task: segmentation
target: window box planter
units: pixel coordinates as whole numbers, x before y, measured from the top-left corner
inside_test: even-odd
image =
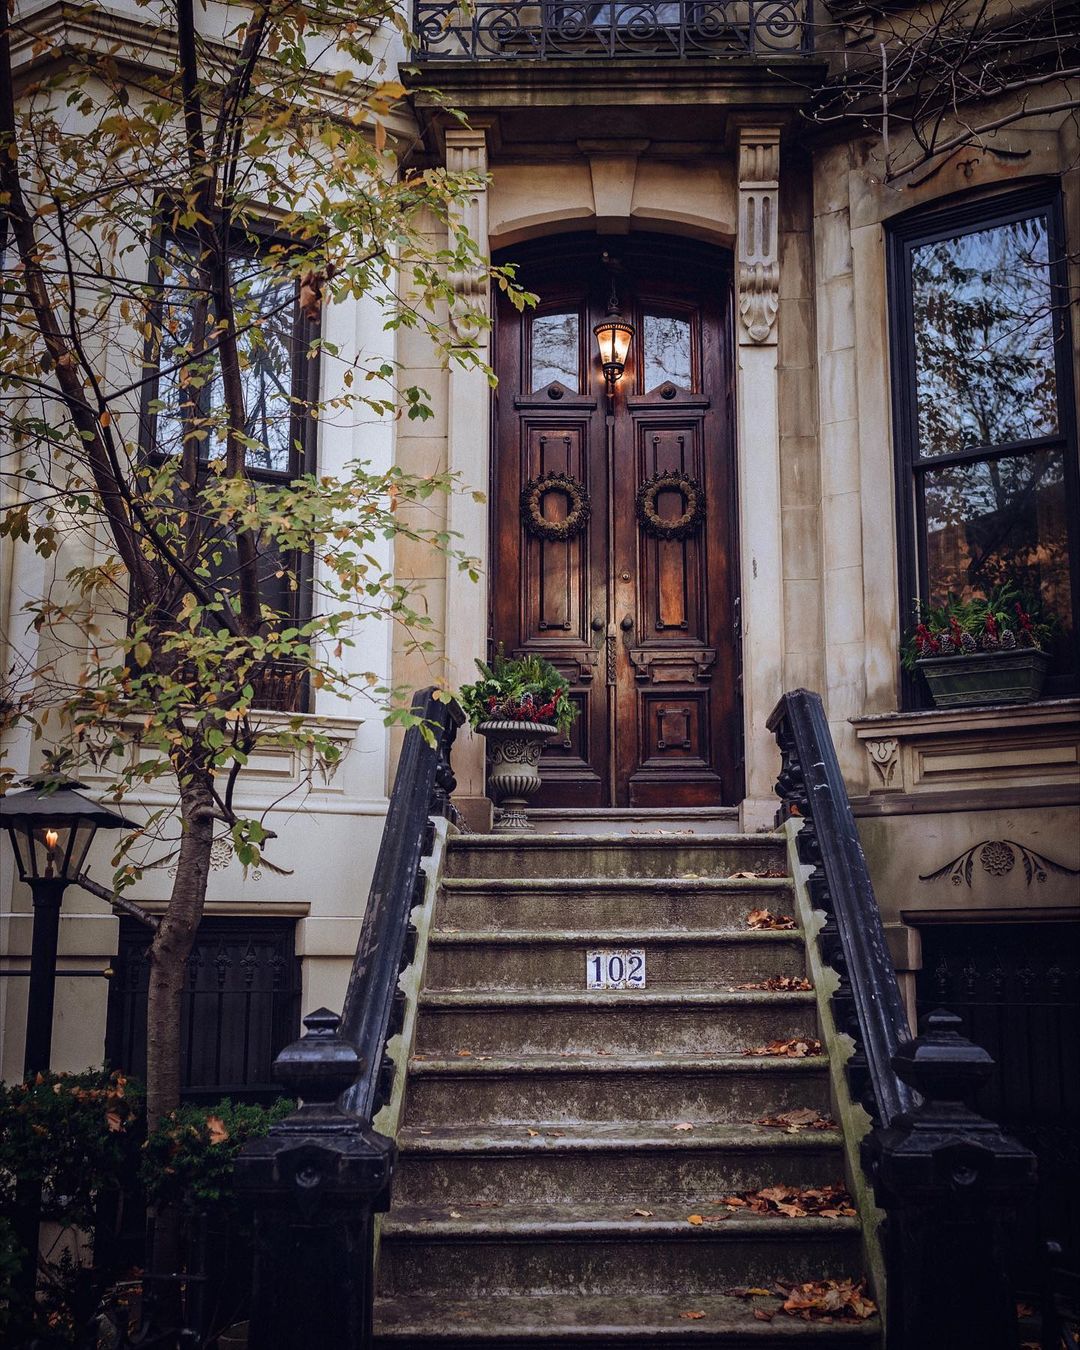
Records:
[[[1011,650],[983,651],[966,654],[928,657],[917,660],[914,666],[925,675],[935,707],[945,708],[992,704],[1029,702],[1040,697],[1049,661],[1044,651],[1034,648],[1016,648]]]

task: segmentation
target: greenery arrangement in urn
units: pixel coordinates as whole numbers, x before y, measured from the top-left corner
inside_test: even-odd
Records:
[[[954,707],[979,704],[1032,701],[1040,695],[1049,660],[1045,649],[1054,634],[1054,622],[1042,613],[1041,606],[1012,585],[1004,584],[983,597],[960,598],[952,593],[940,607],[920,606],[918,621],[902,646],[901,657],[906,669],[923,673],[936,707]]]
[[[487,783],[497,810],[494,829],[503,833],[531,829],[526,812],[527,802],[540,788],[539,760],[545,741],[559,733],[566,734],[578,712],[567,692],[567,681],[552,664],[532,654],[510,659],[500,647],[490,665],[477,660],[480,680],[461,689],[459,698],[473,728],[487,739],[491,764]]]

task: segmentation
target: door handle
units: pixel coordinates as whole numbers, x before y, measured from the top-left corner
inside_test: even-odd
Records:
[[[628,633],[634,628],[634,618],[630,615],[625,615],[621,621],[620,627],[624,633]]]
[[[591,619],[591,630],[598,633],[604,630],[604,620],[598,616]]]

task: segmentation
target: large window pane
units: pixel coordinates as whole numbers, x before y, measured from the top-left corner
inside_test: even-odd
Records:
[[[649,391],[669,382],[684,389],[690,389],[692,385],[691,360],[691,326],[688,320],[673,316],[646,313],[643,317],[643,337],[645,391]]]
[[[911,254],[919,451],[925,456],[949,454],[968,449],[1051,435],[1058,431],[1058,419],[1047,223],[1045,216],[1033,216],[916,247]]]
[[[231,259],[235,322],[238,331],[247,436],[255,443],[245,450],[247,465],[252,471],[289,472],[293,464],[293,421],[292,396],[296,282],[268,270],[264,259],[241,253]],[[195,405],[195,415],[185,426],[181,419],[182,391],[178,366],[190,352],[194,303],[200,298],[198,276],[189,246],[174,239],[167,242],[159,265],[163,284],[159,383],[154,449],[167,455],[181,452],[184,434],[197,436],[203,460],[223,453],[223,431],[227,421],[220,363],[214,351],[207,358],[213,369],[208,383],[200,378],[188,385],[188,392]]]
[[[580,356],[579,317],[577,311],[537,315],[531,321],[531,387],[533,391],[540,390],[557,381],[576,393],[580,388],[579,366]]]
[[[927,538],[928,598],[932,604],[941,603],[950,592],[963,596],[984,595],[993,587],[1010,581],[1033,595],[1041,595],[1046,606],[1067,623],[1071,607],[1065,483],[1061,451],[1048,450],[925,471],[924,496]]]

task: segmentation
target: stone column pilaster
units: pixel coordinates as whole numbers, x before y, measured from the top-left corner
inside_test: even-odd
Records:
[[[765,722],[783,691],[783,598],[777,349],[777,317],[779,298],[778,208],[780,128],[776,126],[746,126],[739,129],[738,151],[737,324],[737,370],[736,381],[745,762],[746,785],[740,823],[745,830],[771,823],[777,806],[773,789],[778,763],[775,745]]]
[[[451,365],[449,375],[448,432],[448,469],[460,478],[448,508],[448,529],[461,537],[455,543],[480,561],[480,582],[475,582],[451,565],[446,580],[445,652],[448,679],[455,688],[476,677],[475,659],[486,657],[488,627],[489,525],[486,501],[490,480],[491,425],[490,390],[484,373]],[[455,745],[453,764],[458,783],[454,801],[473,828],[489,828],[490,806],[485,799],[485,753],[483,740],[464,728]],[[460,307],[450,318],[460,335],[481,342],[483,356],[489,356],[487,336],[470,325],[463,311],[486,308],[489,302],[488,281],[479,267],[452,275]],[[486,132],[482,127],[449,129],[446,133],[446,166],[449,171],[487,174]],[[489,249],[487,189],[481,187],[459,207],[459,218],[485,257]],[[472,493],[484,493],[485,501],[476,502]]]

